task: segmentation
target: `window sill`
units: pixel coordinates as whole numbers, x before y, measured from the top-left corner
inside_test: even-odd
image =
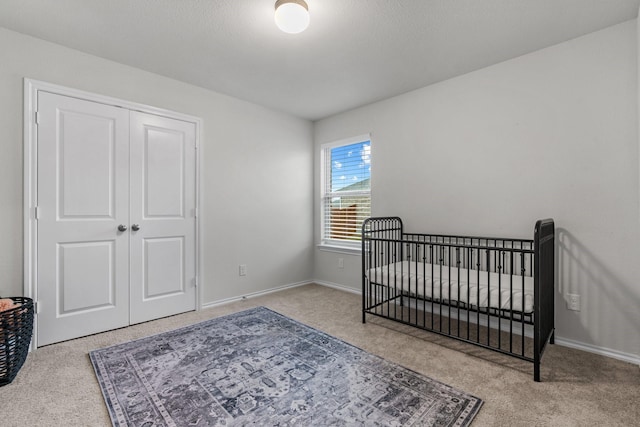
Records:
[[[317,245],[317,249],[324,251],[340,253],[352,255],[360,255],[362,251],[361,247],[349,246],[343,246],[332,244],[322,243]]]

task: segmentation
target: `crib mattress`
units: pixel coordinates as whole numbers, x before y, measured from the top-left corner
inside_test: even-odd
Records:
[[[475,307],[511,310],[528,314],[533,312],[534,291],[533,277],[482,271],[474,270],[444,266],[415,262],[403,261],[370,269],[366,273],[369,280],[374,283],[392,288],[399,292],[419,297],[439,300],[458,301]]]

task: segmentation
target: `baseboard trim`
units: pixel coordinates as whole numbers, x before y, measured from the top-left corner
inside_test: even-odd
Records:
[[[584,343],[560,337],[556,335],[555,340],[555,344],[566,347],[576,349],[619,360],[640,366],[640,356],[635,355],[607,348]]]
[[[293,283],[261,291],[251,293],[229,298],[213,301],[202,304],[201,309],[205,309],[219,306],[251,298],[265,295],[281,291],[298,287],[314,283],[314,281],[303,281],[301,282]]]
[[[340,284],[337,283],[318,280],[314,280],[309,283],[314,283],[323,286],[343,291],[359,295],[363,295],[360,289],[356,289]]]

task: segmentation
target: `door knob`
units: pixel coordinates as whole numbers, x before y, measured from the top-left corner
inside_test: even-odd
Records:
[[[139,224],[132,224],[132,226],[131,227],[133,231],[137,231],[141,229],[140,228]]]
[[[118,227],[118,230],[121,232],[123,232],[127,230],[127,226],[122,224],[121,223]]]

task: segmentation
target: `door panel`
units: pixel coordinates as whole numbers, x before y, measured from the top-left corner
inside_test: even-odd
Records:
[[[196,171],[195,124],[139,112],[131,112],[130,120],[131,128],[131,183],[130,187],[131,213],[131,224],[139,224],[139,231],[131,231],[131,324],[192,310],[196,308],[195,267],[195,251],[196,247],[195,230]]]
[[[129,323],[129,246],[128,235],[117,230],[118,224],[128,224],[129,214],[129,114],[128,110],[40,91],[38,95],[38,108],[40,119],[38,126],[38,213],[37,285],[39,305],[38,322],[38,346],[125,326]]]
[[[91,311],[103,309],[110,309],[115,307],[116,284],[114,274],[115,246],[113,241],[99,242],[70,243],[58,244],[58,287],[57,292],[60,296],[58,311],[60,317],[71,314],[77,314],[82,311]],[[87,288],[91,289],[91,293],[86,292]]]
[[[144,269],[143,273],[144,283],[144,290],[143,301],[148,301],[154,298],[173,296],[178,295],[185,292],[185,281],[184,272],[185,268],[184,257],[184,237],[177,237],[175,238],[162,238],[144,239],[144,251],[143,255],[144,263]]]
[[[114,189],[113,182],[115,178],[113,169],[116,154],[115,125],[114,118],[97,116],[90,114],[71,111],[58,110],[58,140],[60,144],[59,159],[60,164],[58,182],[60,218],[84,218],[93,217],[112,218],[114,210]]]
[[[171,129],[161,129],[146,125],[144,132],[144,155],[143,166],[145,170],[143,189],[145,195],[144,210],[144,218],[184,218],[185,188],[185,152],[187,148],[185,138],[189,136],[182,132],[177,132]]]

